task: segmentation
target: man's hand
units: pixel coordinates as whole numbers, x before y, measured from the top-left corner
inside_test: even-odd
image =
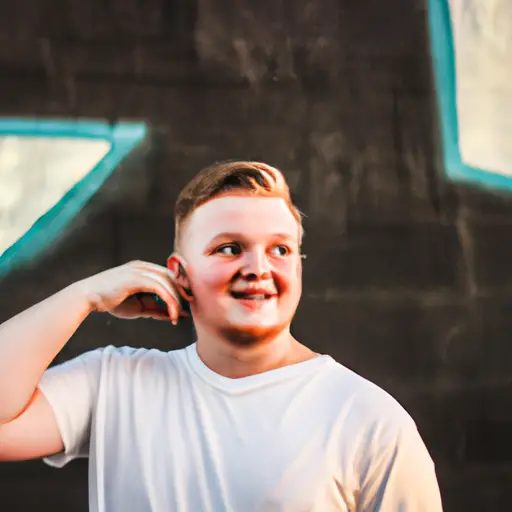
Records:
[[[84,289],[93,310],[101,312],[107,312],[119,318],[127,319],[146,318],[169,320],[176,325],[180,316],[188,316],[181,309],[178,288],[174,282],[172,273],[166,267],[143,261],[133,261],[128,263],[105,271],[88,278],[80,282]],[[162,305],[155,299],[155,295],[161,299]]]

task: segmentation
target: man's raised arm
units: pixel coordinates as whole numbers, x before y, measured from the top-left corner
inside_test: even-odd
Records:
[[[170,272],[164,267],[146,262],[136,261],[103,272],[73,284],[19,314],[0,325],[0,443],[7,443],[4,426],[15,423],[19,416],[31,417],[30,423],[35,429],[39,420],[48,420],[34,413],[27,415],[27,409],[34,406],[41,414],[48,415],[48,407],[38,396],[37,387],[42,376],[52,361],[85,319],[93,311],[105,311],[122,318],[147,317],[177,321],[179,314],[179,302]],[[34,433],[26,422],[18,422],[28,436]],[[167,310],[152,298],[156,294],[167,304]],[[9,439],[21,439],[11,431]]]

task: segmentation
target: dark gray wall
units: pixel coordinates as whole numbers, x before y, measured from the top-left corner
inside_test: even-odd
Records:
[[[512,413],[512,351],[510,344],[512,281],[511,257],[512,199],[446,182],[441,163],[424,1],[400,0],[361,2],[342,0],[278,2],[241,0],[49,1],[18,0],[0,8],[0,115],[104,118],[147,121],[150,131],[146,141],[116,172],[49,253],[1,282],[0,316],[2,320],[80,278],[136,257],[162,263],[171,249],[173,201],[183,184],[204,165],[225,158],[261,159],[284,170],[299,208],[307,213],[304,296],[294,326],[296,335],[316,350],[326,352],[392,393],[413,415],[437,465],[446,511],[506,510],[512,506]],[[0,465],[1,510],[87,510],[86,464],[78,461],[61,470],[48,469],[40,462]],[[106,343],[176,348],[190,341],[191,329],[147,321],[123,322],[104,315],[91,315],[59,357],[59,361]]]

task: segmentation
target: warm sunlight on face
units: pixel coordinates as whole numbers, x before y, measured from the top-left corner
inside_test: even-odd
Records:
[[[186,261],[188,273],[194,298],[192,310],[197,331],[205,330],[222,336],[234,342],[246,343],[271,339],[289,327],[301,296],[301,262],[299,246],[299,226],[283,199],[274,197],[256,197],[236,195],[223,195],[208,202],[197,209],[187,221],[183,236],[182,255]]]

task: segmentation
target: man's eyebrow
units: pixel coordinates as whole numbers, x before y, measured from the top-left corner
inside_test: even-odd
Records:
[[[286,233],[274,233],[276,234],[272,234],[272,237],[284,240],[288,240],[293,241],[291,240],[296,240],[297,237],[293,235]]]
[[[211,239],[209,243],[214,243],[219,240],[224,239],[232,239],[243,238],[243,234],[242,233],[230,232],[221,232],[216,235],[212,238]]]
[[[212,244],[219,240],[226,239],[240,239],[242,240],[247,238],[247,235],[245,233],[237,232],[223,232],[216,235],[211,239],[209,243]],[[287,233],[271,233],[270,236],[272,238],[291,241],[296,240],[296,237]]]

